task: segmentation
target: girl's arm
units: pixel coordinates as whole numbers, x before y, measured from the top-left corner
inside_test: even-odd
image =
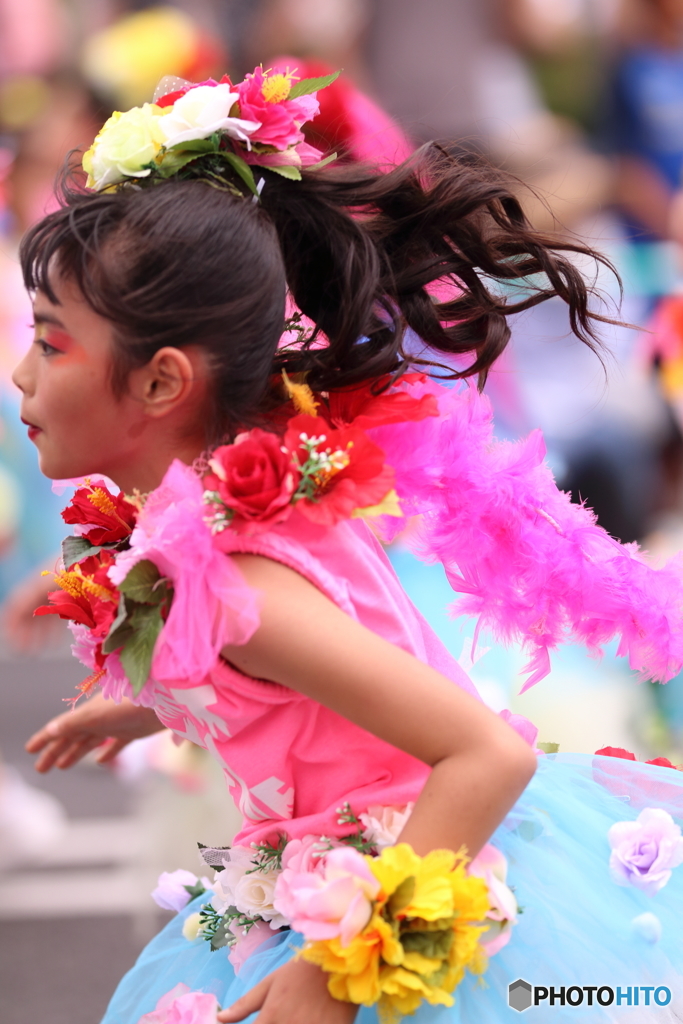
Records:
[[[248,675],[283,684],[314,699],[382,739],[431,766],[432,771],[401,837],[421,855],[435,848],[459,849],[464,843],[472,857],[483,846],[524,789],[535,770],[536,760],[531,748],[491,710],[436,671],[353,620],[298,573],[267,558],[251,555],[234,555],[246,580],[263,594],[260,628],[246,645],[224,648],[223,657]]]
[[[361,727],[428,764],[433,769],[400,838],[422,855],[435,848],[459,849],[464,842],[472,856],[485,843],[525,787],[535,770],[536,760],[529,746],[501,719],[451,681],[350,618],[302,576],[276,562],[257,556],[235,555],[247,582],[262,592],[261,625],[247,645],[224,648],[223,656],[240,670],[254,677],[281,683],[320,702]],[[327,979],[318,967],[295,959],[278,969],[217,1016],[221,1024],[233,1024],[258,1011],[256,1024],[352,1024],[358,1007],[334,1001],[327,991]]]

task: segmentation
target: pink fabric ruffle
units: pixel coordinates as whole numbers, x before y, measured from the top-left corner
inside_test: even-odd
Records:
[[[453,605],[454,614],[470,614],[500,642],[522,641],[530,655],[523,692],[544,677],[550,670],[550,651],[567,642],[584,643],[593,655],[600,655],[606,642],[620,638],[618,653],[643,677],[666,682],[683,667],[683,560],[678,555],[661,569],[653,569],[635,544],[621,545],[596,524],[594,514],[559,490],[545,461],[545,446],[539,430],[517,443],[494,440],[490,402],[472,386],[448,389],[431,380],[410,385],[412,394],[432,393],[438,398],[440,415],[420,421],[376,427],[368,433],[384,450],[396,473],[396,486],[405,515],[421,514],[412,542],[416,555],[427,562],[441,561],[454,591],[466,595]],[[401,521],[384,519],[387,536],[401,528]]]
[[[259,623],[258,593],[249,587],[234,562],[215,547],[211,532],[204,520],[206,508],[202,501],[203,489],[201,481],[191,468],[175,459],[160,486],[149,496],[131,537],[131,548],[117,557],[116,566],[109,571],[112,582],[119,584],[135,564],[144,559],[150,559],[173,584],[174,596],[168,618],[156,644],[152,665],[152,677],[157,680],[185,680],[190,683],[199,682],[213,669],[221,649],[227,644],[244,644],[255,631]]]

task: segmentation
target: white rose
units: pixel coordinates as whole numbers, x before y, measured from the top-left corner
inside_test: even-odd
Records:
[[[124,113],[116,112],[107,120],[91,147],[83,156],[83,168],[88,174],[87,186],[99,190],[122,181],[127,177],[147,177],[151,171],[146,165],[153,163],[166,139],[159,127],[161,120],[162,108],[147,103],[140,107],[135,107]]]
[[[249,145],[249,135],[260,127],[260,123],[229,116],[230,110],[239,99],[239,94],[231,91],[229,84],[222,84],[215,86],[199,86],[190,90],[176,101],[170,112],[160,118],[160,127],[164,137],[166,147],[170,148],[181,143],[209,138],[216,131],[225,131],[230,137],[241,140]]]
[[[386,807],[375,805],[368,807],[368,812],[359,814],[359,819],[364,827],[362,838],[374,846],[380,851],[386,847],[394,845],[413,811],[414,803],[412,802],[402,807]]]
[[[255,869],[253,861],[254,849],[237,846],[231,848],[223,861],[224,869],[216,874],[213,884],[214,894],[211,899],[211,904],[218,913],[224,913],[231,906],[235,906],[240,912],[249,916],[259,916],[270,922],[271,928],[277,929],[289,923],[275,908],[273,904],[275,885],[280,872],[276,871],[263,872]]]
[[[223,861],[224,869],[217,872],[212,886],[214,893],[211,899],[211,904],[218,913],[225,913],[228,907],[237,905],[235,892],[238,882],[245,873],[254,867],[252,860],[255,851],[245,847],[236,846],[225,852],[226,856]]]
[[[275,887],[279,872],[273,871],[266,872],[257,871],[250,873],[245,873],[238,883],[235,892],[235,905],[240,912],[252,916],[259,916],[270,923],[270,927],[275,930],[289,924],[288,920],[276,910],[273,904],[274,899]]]

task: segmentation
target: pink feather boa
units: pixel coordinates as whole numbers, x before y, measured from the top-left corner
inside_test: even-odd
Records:
[[[683,562],[678,555],[660,570],[650,567],[636,544],[621,545],[596,524],[594,514],[559,490],[544,459],[546,449],[539,430],[517,444],[494,440],[491,404],[471,386],[450,390],[430,380],[409,386],[412,395],[435,394],[441,415],[420,421],[378,427],[367,432],[384,450],[396,473],[396,487],[405,515],[421,515],[413,546],[420,560],[443,563],[452,588],[465,596],[453,605],[453,613],[478,616],[477,630],[487,628],[499,642],[522,641],[530,655],[523,692],[550,672],[550,651],[567,642],[581,642],[597,657],[607,642],[620,637],[618,651],[641,676],[667,682],[683,667]],[[401,521],[383,519],[387,538],[401,528]]]

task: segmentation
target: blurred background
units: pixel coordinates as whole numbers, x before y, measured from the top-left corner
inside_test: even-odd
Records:
[[[0,977],[4,1024],[49,1016],[52,1024],[90,1024],[98,1019],[118,978],[163,919],[148,895],[160,870],[198,867],[194,843],[227,844],[238,823],[219,774],[200,750],[159,736],[133,745],[112,770],[88,762],[68,773],[37,777],[23,748],[24,739],[62,708],[83,673],[70,659],[66,631],[50,617],[31,621],[30,612],[41,600],[41,569],[53,569],[64,528],[58,511],[66,501],[41,475],[20,419],[9,374],[31,340],[31,309],[22,287],[16,251],[23,231],[52,207],[54,178],[69,151],[87,147],[109,113],[149,100],[163,74],[199,81],[228,71],[237,80],[257,63],[296,66],[303,77],[343,67],[345,76],[321,95],[321,115],[311,126],[311,141],[352,159],[388,166],[428,140],[441,140],[455,152],[480,154],[512,174],[519,197],[536,226],[587,240],[614,261],[624,286],[601,270],[602,308],[634,326],[605,328],[605,365],[571,336],[562,303],[552,301],[515,319],[511,344],[487,383],[499,437],[513,439],[541,426],[559,485],[594,508],[602,525],[620,541],[639,541],[659,560],[683,546],[683,0],[375,0],[196,0],[168,5],[87,0],[0,0],[0,603]],[[539,725],[540,740],[587,753],[606,745],[626,747],[642,759],[663,755],[683,762],[683,681],[641,685],[610,652],[599,664],[572,647],[558,653],[550,676],[520,698],[521,652],[483,645],[471,652],[472,623],[453,622],[445,609],[452,596],[439,568],[418,565],[401,539],[389,552],[407,590],[476,681],[489,705],[522,713]]]

